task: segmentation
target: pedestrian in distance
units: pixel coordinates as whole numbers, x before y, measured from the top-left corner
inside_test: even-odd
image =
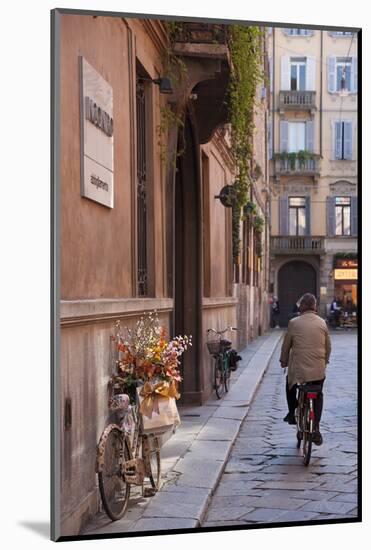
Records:
[[[338,302],[334,296],[332,303],[331,302],[331,307],[330,309],[334,318],[335,326],[335,327],[339,327],[340,325],[341,308],[338,304]]]
[[[281,349],[280,361],[282,369],[288,367],[288,373],[286,379],[286,396],[288,408],[288,413],[283,420],[291,424],[296,424],[295,411],[298,404],[297,397],[297,384],[307,383],[320,386],[321,390],[314,404],[316,423],[313,440],[316,445],[322,445],[322,438],[319,428],[323,405],[323,395],[322,390],[331,351],[331,344],[329,332],[326,322],[317,314],[317,302],[315,296],[307,292],[301,297],[299,307],[300,315],[289,321],[288,328]]]
[[[277,296],[273,296],[272,309],[272,328],[279,328],[279,324],[278,320],[279,320],[280,309],[278,300]]]

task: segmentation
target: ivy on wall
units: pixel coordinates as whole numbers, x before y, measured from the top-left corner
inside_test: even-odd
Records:
[[[250,168],[252,164],[253,156],[254,113],[256,104],[256,93],[258,85],[264,80],[264,74],[262,60],[262,32],[258,27],[233,25],[230,27],[229,46],[232,67],[228,92],[228,104],[231,124],[232,152],[236,168],[236,178],[234,184],[236,195],[236,204],[232,218],[233,256],[235,263],[237,263],[240,251],[239,226],[241,209],[248,201],[248,192],[251,181]]]

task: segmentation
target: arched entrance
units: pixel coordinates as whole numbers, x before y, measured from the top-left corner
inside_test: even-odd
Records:
[[[292,315],[295,302],[305,293],[309,292],[317,296],[316,270],[310,264],[304,261],[295,260],[284,264],[280,269],[278,275],[278,299],[280,307],[280,317],[279,322],[280,326],[286,327]]]

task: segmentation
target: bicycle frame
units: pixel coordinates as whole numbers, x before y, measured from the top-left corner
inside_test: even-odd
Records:
[[[307,466],[310,460],[312,444],[312,437],[314,432],[316,416],[315,418],[314,400],[318,398],[318,392],[312,391],[306,391],[299,387],[298,404],[296,417],[297,423],[297,447],[299,448],[301,444],[301,440],[303,440],[303,454],[304,464]]]

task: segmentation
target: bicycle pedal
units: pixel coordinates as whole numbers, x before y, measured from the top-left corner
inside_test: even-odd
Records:
[[[155,495],[157,491],[153,488],[151,487],[147,487],[143,489],[143,496],[146,497],[151,497]]]

